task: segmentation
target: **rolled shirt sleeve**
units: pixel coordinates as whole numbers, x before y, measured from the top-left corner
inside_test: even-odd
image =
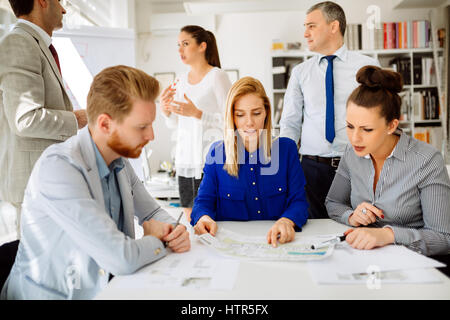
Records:
[[[422,165],[419,172],[421,177],[418,187],[423,215],[423,220],[424,224],[423,228],[415,229],[392,225],[387,225],[394,231],[395,241],[396,244],[402,244],[407,246],[426,255],[450,254],[450,183],[443,159],[442,155],[437,151]]]

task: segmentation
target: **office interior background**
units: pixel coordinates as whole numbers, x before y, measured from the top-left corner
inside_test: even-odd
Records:
[[[109,65],[124,64],[134,66],[158,78],[164,87],[188,69],[180,60],[177,44],[177,37],[181,27],[190,24],[200,25],[213,32],[216,36],[222,67],[227,70],[232,81],[244,76],[253,76],[262,82],[271,101],[274,111],[274,127],[281,111],[284,91],[292,66],[311,56],[303,36],[306,10],[318,1],[306,0],[126,0],[61,0],[67,12],[64,19],[64,28],[54,34],[54,42],[60,55],[63,75],[76,109],[85,107],[85,99],[93,76]],[[402,127],[407,132],[436,146],[444,155],[446,163],[450,164],[450,147],[448,90],[449,86],[448,57],[450,0],[335,0],[345,9],[348,26],[346,40],[348,47],[378,58],[383,67],[392,68],[414,77],[416,65],[422,67],[419,80],[412,79],[405,88]],[[150,176],[163,167],[167,169],[174,160],[176,133],[166,127],[162,115],[158,112],[155,124],[155,140],[147,146],[147,152],[139,164],[151,170],[143,175]],[[421,22],[432,37],[423,44],[384,44],[383,32],[395,23],[401,26]],[[0,209],[0,244],[15,239],[14,217],[3,205]],[[6,33],[16,20],[7,0],[0,0],[0,37]],[[425,101],[427,96],[435,96],[434,109],[426,111]],[[406,60],[413,63],[408,65],[401,64]]]

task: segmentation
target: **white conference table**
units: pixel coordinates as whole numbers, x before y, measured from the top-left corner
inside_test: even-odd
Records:
[[[177,289],[124,288],[118,284],[121,277],[115,277],[108,285],[96,298],[101,300],[114,299],[126,299],[139,300],[143,299],[160,300],[282,300],[337,299],[366,299],[370,300],[377,299],[450,299],[450,279],[436,269],[429,270],[440,278],[443,282],[430,284],[381,284],[380,289],[370,289],[365,285],[327,285],[317,284],[310,275],[306,262],[287,262],[247,261],[241,260],[239,270],[233,290],[229,291],[209,290],[198,290],[187,288]],[[311,235],[341,233],[349,228],[330,219],[308,220],[301,233],[297,233],[296,237]],[[223,227],[229,230],[251,236],[262,236],[266,233],[274,221],[252,221],[250,222],[218,222],[219,228]],[[205,246],[192,237],[193,230],[189,227],[191,234],[191,252],[182,253],[186,255],[194,254],[200,250],[205,250]],[[138,270],[135,274],[146,272],[151,265]],[[180,209],[167,209],[173,215],[179,213]],[[182,222],[186,223],[183,216]]]

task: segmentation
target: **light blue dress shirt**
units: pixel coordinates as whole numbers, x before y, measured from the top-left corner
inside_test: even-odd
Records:
[[[335,138],[332,143],[328,142],[325,137],[326,97],[325,77],[328,64],[327,59],[320,59],[325,56],[319,54],[296,66],[292,71],[285,97],[283,111],[280,123],[280,136],[290,138],[297,142],[301,136],[300,153],[325,157],[333,157],[342,155],[348,140],[345,129],[346,107],[347,100],[352,91],[357,87],[356,74],[361,67],[368,65],[380,66],[376,59],[351,51],[344,45],[333,54],[337,56],[334,60],[333,65],[334,93],[335,117]]]
[[[96,162],[99,172],[104,199],[105,208],[116,224],[119,230],[123,231],[123,211],[120,192],[117,179],[117,173],[121,171],[124,167],[124,163],[122,158],[119,158],[113,161],[108,167],[104,159],[98,149],[91,136],[91,141],[95,152]]]

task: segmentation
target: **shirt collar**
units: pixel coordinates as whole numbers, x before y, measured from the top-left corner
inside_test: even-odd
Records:
[[[261,142],[257,150],[251,152],[251,153],[246,150],[242,141],[239,136],[238,139],[238,148],[237,146],[238,152],[238,158],[240,161],[244,161],[244,163],[254,164],[258,163],[262,164],[266,164],[271,160],[266,158],[266,153]]]
[[[109,167],[107,166],[105,161],[98,148],[93,140],[91,135],[90,134],[90,138],[95,152],[96,162],[99,171],[99,175],[101,179],[102,179],[108,176],[111,172],[111,171],[115,171],[117,173],[121,171],[123,169],[124,165],[123,159],[121,157],[117,159],[116,159],[111,163]]]
[[[402,161],[406,161],[406,155],[409,142],[409,138],[408,137],[401,129],[397,129],[394,133],[395,135],[399,135],[401,137],[400,138],[390,155],[386,158],[394,157]],[[370,154],[364,156],[364,158],[369,159],[371,159]]]
[[[343,44],[339,49],[335,51],[332,55],[334,55],[342,61],[345,62],[347,61],[348,51],[348,50],[345,44]],[[319,54],[318,57],[318,64],[320,64],[322,60],[322,58],[326,56],[327,55]]]
[[[52,39],[47,32],[45,32],[42,28],[35,24],[27,20],[18,18],[17,22],[19,22],[25,24],[29,26],[35,30],[39,35],[42,39],[48,48],[51,45],[52,41]]]

